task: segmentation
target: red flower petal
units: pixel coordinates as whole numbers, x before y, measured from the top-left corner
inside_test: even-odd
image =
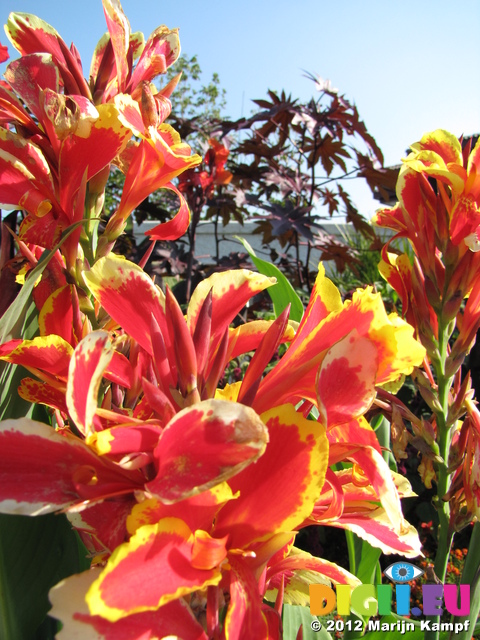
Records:
[[[148,491],[166,503],[183,499],[210,488],[229,478],[254,462],[263,454],[268,437],[264,423],[252,409],[241,404],[212,399],[194,405],[178,413],[165,428],[155,453],[159,466],[156,478],[145,486]]]

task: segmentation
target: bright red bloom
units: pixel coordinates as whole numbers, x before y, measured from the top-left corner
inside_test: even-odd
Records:
[[[0,63],[2,63],[9,59],[8,47],[0,43]]]
[[[208,141],[210,147],[205,155],[202,165],[196,169],[190,169],[181,175],[179,181],[179,190],[193,198],[192,190],[199,188],[203,191],[203,197],[208,199],[212,196],[215,186],[225,185],[231,182],[232,177],[232,173],[224,168],[229,155],[229,151],[225,145],[214,139]],[[202,169],[205,164],[206,168]]]

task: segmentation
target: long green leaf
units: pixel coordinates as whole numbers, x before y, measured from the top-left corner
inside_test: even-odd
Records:
[[[283,614],[282,618],[283,624],[283,636],[284,640],[295,640],[300,626],[302,626],[303,634],[303,640],[332,640],[332,636],[327,631],[325,627],[320,625],[318,618],[312,615],[308,608],[301,606],[284,604],[283,609]],[[316,626],[312,629],[312,623]]]
[[[354,537],[354,543],[357,561],[357,565],[356,576],[361,580],[363,584],[374,584],[376,575],[377,564],[381,554],[381,550],[373,546],[360,538],[355,534],[351,532],[347,532]]]
[[[304,311],[302,301],[291,284],[280,270],[273,264],[257,257],[253,249],[247,241],[241,237],[235,236],[243,245],[260,273],[267,276],[277,278],[277,284],[267,289],[273,303],[275,314],[278,317],[290,302],[291,305],[290,319],[300,322]]]
[[[87,567],[80,560],[79,548],[76,535],[64,515],[49,515],[32,518],[24,516],[0,515],[0,639],[5,640],[32,640],[38,627],[44,619],[50,607],[47,594],[50,588],[64,578]]]
[[[375,578],[381,574],[379,560],[381,553],[380,549],[374,547],[367,542],[363,540],[354,533],[349,530],[345,531],[349,553],[350,571],[360,579],[363,584],[373,584],[376,582]],[[363,625],[367,624],[369,616],[361,615],[353,611],[348,619],[350,622],[350,628],[346,628],[344,635],[345,640],[350,640],[361,637],[361,633],[356,630],[355,622],[360,619]]]

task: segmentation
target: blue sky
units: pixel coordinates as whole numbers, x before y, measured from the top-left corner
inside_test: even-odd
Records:
[[[444,127],[457,135],[480,132],[480,2],[476,0],[389,0],[344,0],[340,3],[321,0],[243,0],[239,2],[212,0],[176,0],[169,2],[154,0],[123,0],[122,5],[134,31],[142,31],[147,35],[160,24],[179,28],[183,53],[197,55],[206,80],[216,71],[227,92],[227,114],[233,118],[248,114],[253,106],[250,100],[265,97],[268,87],[307,100],[314,92],[314,84],[303,76],[303,70],[328,78],[339,91],[356,104],[365,123],[384,153],[387,165],[398,163],[409,144],[419,139],[424,132]],[[0,18],[4,24],[10,11],[23,11],[37,14],[55,27],[69,45],[72,39],[79,49],[87,76],[93,47],[106,28],[100,0],[86,0],[76,3],[59,0],[5,0],[1,3]],[[361,186],[351,188],[355,200],[366,215],[372,215],[376,205]],[[0,35],[1,44],[7,44],[5,35]]]

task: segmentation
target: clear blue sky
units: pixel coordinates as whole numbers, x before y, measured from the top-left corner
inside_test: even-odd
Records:
[[[253,106],[250,100],[265,97],[267,88],[284,91],[302,99],[308,99],[314,91],[314,84],[302,76],[303,69],[328,79],[350,100],[355,102],[364,121],[384,153],[387,164],[397,164],[410,143],[419,139],[424,132],[442,127],[458,135],[480,132],[480,0],[344,0],[340,2],[321,0],[244,0],[240,2],[213,0],[175,0],[168,2],[153,0],[123,0],[122,5],[134,31],[143,31],[146,36],[157,26],[179,27],[182,52],[198,56],[206,80],[216,71],[227,92],[227,114],[233,118],[248,114]],[[84,0],[74,3],[67,0],[1,0],[0,18],[4,24],[10,10],[36,13],[56,28],[68,44],[73,40],[80,51],[87,77],[92,51],[98,39],[106,29],[100,0]],[[372,215],[376,205],[359,186],[351,189],[355,200],[366,215]],[[5,35],[0,34],[1,44],[7,44]]]

